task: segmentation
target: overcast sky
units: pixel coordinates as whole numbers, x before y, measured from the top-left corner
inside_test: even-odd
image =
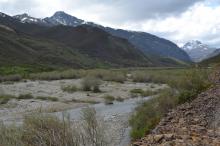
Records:
[[[176,43],[180,46],[190,40],[199,40],[210,45],[220,48],[220,0],[0,0],[0,11],[12,15],[23,13],[27,13],[32,16],[37,17],[42,17],[51,16],[56,11],[63,11],[79,18],[106,26],[111,26],[111,27],[148,32],[170,40]]]

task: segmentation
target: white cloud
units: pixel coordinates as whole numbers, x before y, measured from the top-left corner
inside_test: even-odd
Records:
[[[194,39],[200,40],[210,45],[220,47],[220,6],[217,6],[211,7],[205,3],[199,3],[189,9],[188,10],[177,17],[168,17],[164,19],[157,19],[147,20],[137,24],[138,23],[130,24],[131,25],[127,28],[129,29],[133,29],[132,28],[136,30],[145,31],[164,37],[173,41],[180,45],[181,45],[190,40],[196,40]],[[125,28],[129,25],[124,24],[123,28]]]
[[[107,26],[149,32],[171,40],[180,45],[184,44],[187,40],[197,39],[214,46],[220,46],[220,0],[163,0],[165,1],[157,0],[136,0],[134,1],[122,0],[73,0],[6,0],[0,0],[0,11],[13,15],[21,13],[28,13],[35,17],[42,17],[51,16],[56,11],[62,10],[72,15],[82,19],[95,22]]]

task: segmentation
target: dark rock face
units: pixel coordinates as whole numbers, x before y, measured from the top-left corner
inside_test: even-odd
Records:
[[[45,18],[43,20],[53,25],[53,26],[55,25],[59,25],[74,26],[74,27],[84,24],[84,21],[73,16],[69,15],[62,11],[57,11],[59,12],[56,12],[53,16]]]
[[[217,86],[199,95],[195,100],[190,103],[183,104],[176,109],[167,114],[167,115],[152,132],[152,133],[138,141],[133,143],[134,146],[173,146],[171,145],[180,146],[220,146],[220,121],[219,119],[220,115],[219,110],[220,112],[220,86]]]
[[[181,49],[175,44],[172,42],[162,38],[160,38],[151,34],[143,32],[128,31],[119,29],[116,30],[111,28],[105,28],[105,30],[113,35],[124,38],[128,40],[134,45],[141,50],[147,55],[152,55],[162,57],[167,57],[174,58],[178,59],[182,61],[190,62],[191,60],[187,53]]]

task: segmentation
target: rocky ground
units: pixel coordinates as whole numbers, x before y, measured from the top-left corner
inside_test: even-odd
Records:
[[[220,86],[218,85],[212,88],[205,92],[199,95],[195,100],[190,103],[186,103],[178,107],[167,114],[164,119],[162,119],[158,126],[153,130],[150,134],[138,141],[133,143],[134,146],[220,146]]]
[[[80,90],[73,93],[64,92],[62,89],[63,86],[73,85],[80,88],[81,84],[81,79],[74,79],[70,80],[44,81],[25,81],[13,83],[0,83],[0,94],[2,94],[18,96],[22,94],[30,94],[34,97],[40,96],[51,97],[56,97],[58,101],[39,100],[35,98],[31,99],[23,99],[19,100],[15,99],[11,99],[7,104],[0,104],[0,122],[7,124],[22,124],[22,122],[24,115],[32,114],[34,112],[39,111],[43,113],[47,113],[57,115],[61,115],[64,113],[71,114],[71,120],[75,121],[80,115],[81,109],[88,106],[91,106],[95,108],[97,112],[97,116],[104,119],[104,123],[107,125],[109,134],[110,141],[110,145],[115,146],[115,145],[122,146],[129,145],[130,141],[129,132],[129,126],[128,121],[130,114],[136,106],[136,102],[143,100],[145,98],[130,98],[133,97],[129,91],[133,89],[153,90],[151,91],[165,88],[168,86],[163,84],[143,83],[136,83],[129,81],[123,83],[109,82],[103,81],[100,87],[102,92],[100,93],[85,92]],[[116,98],[120,97],[124,99],[124,102],[117,102],[112,105],[105,105],[103,95],[111,95]],[[91,101],[97,102],[97,104],[92,104]]]

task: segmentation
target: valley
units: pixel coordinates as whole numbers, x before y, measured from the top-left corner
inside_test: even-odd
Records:
[[[173,7],[168,8],[172,2],[149,2],[141,6],[138,1],[130,7],[128,2],[117,7],[123,1],[109,2],[107,7],[103,2],[95,1],[101,4],[95,7],[88,7],[88,11],[94,10],[100,14],[85,13],[78,12],[73,16],[72,4],[68,6],[67,13],[63,11],[50,12],[42,11],[30,2],[14,6],[13,10],[26,5],[34,8],[25,14],[20,10],[6,13],[0,12],[0,146],[130,146],[203,146],[220,146],[220,117],[219,113],[220,107],[220,49],[218,49],[218,38],[213,39],[217,34],[217,21],[214,27],[207,26],[190,29],[198,25],[210,24],[202,21],[207,19],[194,19],[200,21],[195,23],[193,19],[185,19],[195,8],[203,6],[202,2],[191,2],[175,1]],[[200,9],[192,18],[198,15],[204,15],[207,9]],[[108,7],[113,3],[118,5],[114,8]],[[155,7],[156,12],[153,7],[161,3],[163,7]],[[111,10],[124,8],[121,12]],[[125,16],[124,12],[129,8],[129,13]],[[0,6],[10,2],[0,2]],[[135,13],[143,8],[144,12]],[[61,4],[69,4],[73,2],[69,1]],[[105,9],[109,9],[107,13],[103,13]],[[204,27],[210,32],[205,33]],[[51,5],[57,5],[58,0]],[[132,9],[138,5],[138,10]],[[74,5],[82,4],[77,1]],[[173,15],[169,15],[170,11],[173,11]],[[144,14],[146,18],[140,19]],[[110,18],[103,19],[105,15]],[[90,16],[90,21],[85,20]],[[184,20],[178,21],[183,16]],[[45,6],[49,8],[48,2]],[[185,13],[186,9],[191,11]],[[94,21],[103,22],[99,24]],[[209,37],[208,33],[214,35]],[[55,9],[60,7],[61,3]],[[197,40],[201,38],[202,42]]]

